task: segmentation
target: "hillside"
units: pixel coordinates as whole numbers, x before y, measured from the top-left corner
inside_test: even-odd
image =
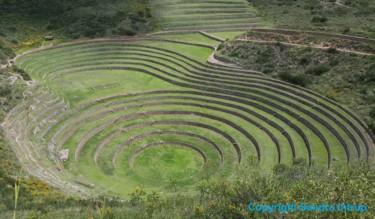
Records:
[[[277,33],[263,33],[256,30],[238,37],[238,41],[228,42],[220,46],[217,55],[237,63],[246,68],[264,72],[273,77],[281,79],[310,89],[320,93],[329,98],[340,103],[349,108],[367,122],[368,125],[375,134],[375,119],[374,115],[375,109],[374,89],[374,75],[375,59],[373,47],[375,44],[368,42],[360,42],[338,39],[334,37],[315,37],[304,34],[290,36]]]
[[[88,38],[110,36],[132,36],[136,34],[142,34],[158,29],[157,24],[153,17],[147,0],[127,0],[123,1],[115,0],[108,1],[90,0],[80,0],[76,1],[58,0],[41,1],[35,0],[26,1],[6,0],[0,0],[0,63],[4,63],[8,57],[13,57],[15,51],[22,49],[36,47],[43,45],[47,45],[51,42],[44,42],[44,37],[50,35],[58,39],[55,43],[61,41],[82,38]]]
[[[372,38],[375,38],[375,31],[374,27],[375,15],[375,5],[373,0],[309,0],[305,1],[301,0],[249,0],[249,3],[255,7],[259,12],[262,18],[262,20],[267,26],[284,29],[305,30],[311,30],[335,33],[339,33],[364,36]]]

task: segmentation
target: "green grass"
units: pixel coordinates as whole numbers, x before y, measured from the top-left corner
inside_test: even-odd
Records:
[[[74,45],[47,50],[24,56],[18,60],[19,66],[29,72],[34,79],[43,81],[48,88],[64,97],[70,104],[71,109],[55,116],[51,123],[39,125],[45,132],[34,137],[34,142],[42,142],[43,147],[47,147],[52,142],[57,143],[55,150],[70,149],[70,159],[63,164],[65,170],[62,176],[66,179],[74,179],[96,184],[93,191],[98,192],[106,187],[110,193],[126,197],[135,187],[140,186],[147,191],[164,190],[172,181],[182,191],[189,193],[194,192],[194,185],[207,177],[220,180],[230,177],[238,159],[235,144],[241,149],[242,166],[252,161],[257,154],[254,142],[245,134],[249,133],[259,145],[260,153],[260,168],[269,171],[278,163],[278,154],[276,144],[271,138],[273,135],[280,145],[281,164],[289,164],[293,162],[292,150],[287,139],[283,134],[282,129],[289,134],[294,144],[297,158],[308,159],[307,149],[302,138],[288,123],[292,123],[302,131],[310,144],[315,165],[328,165],[328,155],[322,140],[308,126],[315,127],[327,141],[333,158],[338,159],[331,164],[336,167],[346,162],[346,156],[340,142],[323,124],[320,119],[337,132],[349,146],[351,160],[355,159],[356,153],[353,142],[332,117],[345,124],[343,120],[337,117],[323,105],[316,106],[329,117],[308,105],[316,102],[305,97],[313,97],[330,106],[328,102],[304,91],[300,91],[304,96],[287,96],[295,89],[261,75],[220,68],[214,68],[204,63],[213,50],[202,46],[171,42],[149,40],[136,42],[105,42]],[[191,137],[167,134],[145,136],[128,144],[124,144],[137,135],[156,132],[176,131],[192,133],[206,137],[216,143],[223,153],[223,164],[217,150],[201,139]],[[161,35],[156,37],[169,39],[175,36],[179,40],[209,44],[213,45],[214,41],[197,33],[186,35]],[[189,148],[183,148],[177,145],[159,146],[142,150],[147,145],[158,144],[162,142],[179,142],[193,146],[203,153],[210,165],[201,163],[202,155]],[[108,84],[117,84],[101,90],[94,90],[93,87]],[[37,124],[51,113],[42,114],[40,109]],[[232,143],[219,132],[226,133],[237,143]],[[315,114],[311,117],[302,112],[305,108]],[[230,36],[238,33],[218,33],[222,36]],[[264,119],[276,123],[282,130],[275,127]],[[142,93],[155,90],[162,93]],[[180,122],[178,124],[164,123],[166,121]],[[303,116],[304,122],[298,120],[297,116]],[[180,166],[192,167],[185,171]],[[178,114],[163,114],[163,112],[174,112]],[[45,166],[50,161],[44,160]],[[213,90],[206,91],[207,86]],[[269,130],[270,135],[262,129]],[[355,129],[349,128],[350,133]],[[153,168],[147,169],[147,165]]]
[[[53,88],[61,92],[69,101],[74,106],[86,102],[90,102],[102,97],[105,97],[117,93],[135,93],[149,90],[168,89],[176,89],[177,87],[152,76],[133,71],[123,71],[110,70],[106,71],[91,71],[89,77],[86,72],[75,74],[66,75],[60,78],[53,84]],[[91,87],[103,84],[114,83],[116,82],[120,83],[120,86],[104,90],[94,91]]]
[[[202,159],[199,155],[188,149],[181,148],[177,148],[172,146],[164,146],[162,147],[149,149],[140,154],[136,159],[134,166],[134,171],[140,176],[154,181],[181,180],[191,177],[200,172],[203,165]]]

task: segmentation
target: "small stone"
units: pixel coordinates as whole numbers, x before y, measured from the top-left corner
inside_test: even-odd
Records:
[[[49,35],[45,36],[44,35],[44,40],[49,41],[53,40],[55,38],[53,36]]]
[[[60,161],[64,161],[64,162],[68,160],[69,156],[69,149],[63,149],[65,150],[61,150],[58,154],[58,158]]]

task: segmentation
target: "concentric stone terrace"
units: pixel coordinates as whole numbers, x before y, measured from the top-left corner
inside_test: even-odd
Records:
[[[19,140],[17,147],[22,151],[25,145],[39,155],[39,159],[53,172],[53,165],[58,164],[62,172],[54,173],[54,177],[62,178],[71,183],[77,182],[88,186],[87,191],[105,188],[116,194],[125,195],[137,186],[150,190],[165,188],[171,181],[187,191],[196,183],[208,177],[217,178],[228,178],[238,165],[259,164],[260,168],[269,169],[279,163],[291,164],[295,158],[302,158],[312,165],[341,165],[357,159],[367,159],[374,154],[374,142],[365,125],[352,113],[335,103],[308,90],[266,77],[260,73],[239,69],[234,69],[206,64],[205,59],[214,51],[209,47],[159,40],[146,39],[137,41],[103,40],[97,42],[73,43],[24,55],[17,60],[17,65],[28,72],[35,80],[43,82],[50,92],[36,89],[33,96],[12,112],[7,121],[8,133]],[[56,159],[56,154],[63,149],[70,149],[70,156],[67,162],[63,163]]]

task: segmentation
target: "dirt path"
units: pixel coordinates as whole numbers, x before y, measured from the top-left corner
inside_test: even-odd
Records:
[[[318,44],[314,44],[308,45],[299,44],[284,42],[273,41],[259,40],[242,39],[244,38],[240,39],[235,40],[237,41],[251,42],[260,43],[280,43],[284,45],[287,45],[301,47],[308,47],[320,49],[329,49],[330,47],[323,46]],[[375,54],[371,53],[361,52],[352,50],[336,48],[339,51],[344,52],[357,54],[362,55],[370,56]]]
[[[260,32],[270,33],[274,33],[286,35],[294,35],[307,34],[315,36],[322,36],[331,37],[355,41],[369,43],[375,43],[375,39],[366,38],[366,37],[350,35],[342,34],[338,34],[322,32],[310,31],[295,30],[285,29],[276,29],[256,28],[252,28],[251,31]]]

